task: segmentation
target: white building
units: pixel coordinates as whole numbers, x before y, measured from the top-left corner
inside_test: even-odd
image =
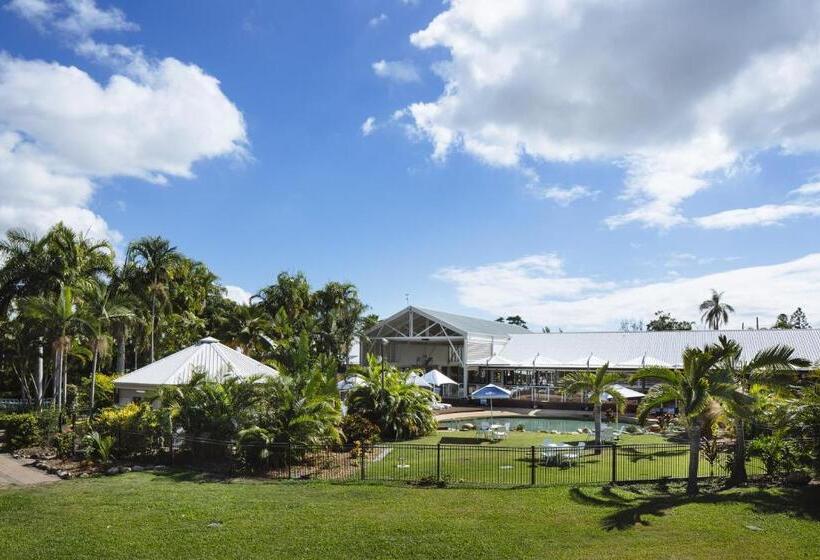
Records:
[[[236,350],[222,344],[216,338],[208,337],[200,340],[196,344],[172,354],[114,380],[116,392],[115,401],[121,405],[140,401],[158,387],[164,385],[178,385],[188,382],[193,371],[205,371],[211,380],[220,381],[229,376],[249,377],[255,375],[274,376],[279,374],[276,370],[249,357]]]
[[[383,351],[386,360],[402,368],[438,369],[462,384],[458,394],[464,395],[489,382],[508,387],[547,387],[556,385],[562,373],[583,368],[594,368],[608,362],[611,369],[631,372],[649,365],[680,367],[682,353],[688,347],[698,347],[717,342],[718,336],[724,335],[742,345],[744,358],[748,359],[760,350],[776,345],[786,345],[795,349],[795,355],[820,366],[820,329],[764,330],[604,332],[554,333],[534,333],[520,327],[411,306],[382,321],[367,333],[370,343],[363,355],[363,361],[368,351],[379,356]]]

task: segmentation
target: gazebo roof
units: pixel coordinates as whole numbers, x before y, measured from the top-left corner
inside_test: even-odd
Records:
[[[163,358],[116,379],[114,383],[116,387],[174,385],[186,383],[194,370],[204,370],[212,381],[220,381],[229,376],[247,377],[255,375],[274,376],[279,374],[276,370],[233,349],[219,342],[216,338],[206,337],[191,346]]]

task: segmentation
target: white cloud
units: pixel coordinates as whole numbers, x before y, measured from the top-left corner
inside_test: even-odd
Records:
[[[820,31],[820,1],[803,2],[798,10],[788,1],[755,2],[733,1],[656,2],[652,0],[567,2],[563,0],[454,0],[424,29],[410,36],[413,44],[422,49],[446,48],[450,59],[435,66],[446,84],[438,100],[409,105],[410,120],[433,144],[433,157],[443,159],[452,149],[461,149],[492,165],[516,166],[526,158],[552,162],[603,161],[626,167],[623,197],[631,206],[607,221],[611,228],[634,222],[660,229],[689,222],[680,209],[681,203],[728,175],[746,168],[756,152],[769,149],[791,153],[820,152]]]
[[[595,198],[599,192],[582,185],[574,185],[569,187],[553,186],[534,186],[528,187],[535,197],[550,200],[561,206],[567,206],[578,200],[585,198]]]
[[[377,27],[384,23],[389,19],[387,15],[382,13],[377,16],[371,18],[368,23],[370,27]]]
[[[820,195],[820,182],[814,182],[808,183],[802,185],[796,189],[790,191],[789,195],[802,196],[809,196]]]
[[[731,230],[746,227],[753,227],[779,225],[789,218],[813,216],[820,216],[820,205],[786,204],[779,205],[775,204],[769,204],[756,207],[728,210],[705,216],[699,217],[693,220],[696,225],[706,229],[714,229]]]
[[[377,76],[399,82],[407,83],[420,81],[420,76],[416,68],[412,63],[404,61],[392,61],[380,60],[372,64],[372,69]]]
[[[249,301],[253,294],[242,288],[238,286],[230,285],[225,285],[225,296],[229,299],[241,305],[248,305]]]
[[[725,292],[725,299],[738,310],[730,319],[730,328],[740,328],[742,322],[751,325],[758,316],[763,324],[773,321],[777,314],[801,306],[810,317],[820,315],[820,252],[791,261],[774,265],[740,268],[718,273],[651,283],[615,282],[565,275],[561,261],[556,255],[537,255],[511,261],[469,268],[447,268],[436,273],[435,277],[454,285],[460,304],[495,315],[519,314],[532,323],[572,329],[615,329],[623,317],[651,318],[655,310],[664,309],[679,319],[698,320],[700,316],[697,308],[713,288]]]
[[[125,176],[162,184],[170,177],[193,178],[192,166],[199,160],[228,155],[243,156],[247,142],[243,115],[220,89],[219,81],[196,66],[171,58],[155,61],[146,59],[137,51],[117,45],[93,44],[116,53],[123,66],[102,83],[81,69],[52,62],[23,59],[0,53],[0,231],[17,226],[41,232],[58,220],[117,241],[119,235],[88,208],[101,180]],[[78,13],[69,28],[81,31],[127,27],[116,15],[103,17],[93,11]],[[93,2],[66,2],[72,9],[89,10]],[[34,15],[39,8],[26,7]],[[77,39],[85,44],[91,38]]]
[[[364,136],[368,136],[374,131],[376,126],[374,117],[370,116],[362,123],[361,127],[361,131]]]
[[[7,4],[7,8],[23,18],[43,29],[52,29],[80,37],[86,37],[98,31],[134,31],[140,29],[137,25],[127,20],[126,16],[120,9],[113,7],[102,9],[96,6],[95,0],[12,0]]]

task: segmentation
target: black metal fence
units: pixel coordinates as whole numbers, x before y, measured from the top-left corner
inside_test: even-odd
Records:
[[[688,473],[690,447],[684,443],[580,445],[553,447],[514,447],[485,444],[439,444],[435,445],[379,443],[367,446],[311,446],[290,444],[246,445],[236,442],[176,434],[172,436],[129,432],[119,434],[113,452],[115,459],[164,463],[182,467],[229,474],[248,474],[275,479],[310,479],[344,481],[401,481],[414,483],[480,486],[542,486],[646,482],[685,479]],[[699,453],[698,477],[703,479],[729,476],[732,451],[727,447],[715,453]],[[745,462],[750,477],[766,475],[761,458],[751,456]]]

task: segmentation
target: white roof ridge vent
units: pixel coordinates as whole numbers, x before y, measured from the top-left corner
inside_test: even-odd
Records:
[[[203,338],[198,341],[198,344],[209,344],[218,343],[221,341],[213,337],[210,336]]]

